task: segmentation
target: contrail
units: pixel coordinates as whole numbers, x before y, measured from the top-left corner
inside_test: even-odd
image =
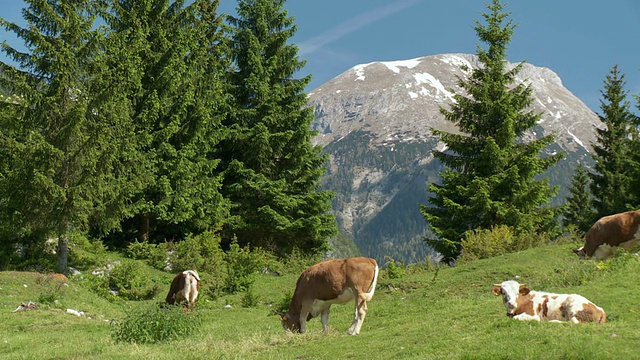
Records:
[[[333,42],[347,35],[356,31],[365,26],[380,20],[393,14],[420,3],[420,0],[405,0],[403,1],[395,1],[390,5],[377,8],[361,14],[319,35],[298,44],[299,50],[299,55],[303,56],[314,52],[328,44]]]

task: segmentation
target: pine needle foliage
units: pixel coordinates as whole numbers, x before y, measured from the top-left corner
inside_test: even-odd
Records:
[[[604,82],[604,88],[601,92],[600,108],[602,113],[599,117],[604,127],[596,129],[596,141],[593,145],[595,165],[595,171],[590,174],[591,182],[591,191],[594,197],[595,220],[600,217],[622,212],[640,207],[640,198],[636,197],[638,190],[634,188],[637,184],[638,164],[634,159],[639,157],[634,152],[634,146],[637,146],[639,130],[637,117],[631,113],[630,104],[627,98],[628,92],[625,88],[625,76],[616,65],[611,69]]]
[[[516,82],[516,75],[522,70],[523,62],[510,69],[507,67],[506,52],[516,26],[507,18],[510,14],[503,11],[504,6],[499,0],[495,0],[487,6],[489,12],[482,14],[486,24],[476,21],[475,31],[482,42],[488,45],[487,49],[477,46],[477,54],[480,64],[479,68],[473,69],[468,80],[460,80],[458,84],[465,92],[454,96],[455,102],[448,108],[439,109],[445,118],[457,126],[459,133],[450,133],[441,130],[431,129],[447,147],[444,151],[434,151],[434,156],[444,164],[447,169],[441,174],[441,183],[429,183],[429,191],[433,193],[429,205],[421,205],[421,212],[438,238],[426,239],[428,243],[444,256],[445,261],[453,260],[461,253],[461,244],[467,231],[505,225],[513,228],[516,234],[533,230],[548,231],[555,221],[556,211],[547,205],[558,189],[550,187],[548,178],[537,179],[539,175],[563,157],[562,153],[551,156],[541,156],[542,150],[554,140],[552,135],[526,142],[522,139],[525,132],[535,126],[541,115],[530,108],[533,101],[532,90],[528,84]]]
[[[287,42],[297,31],[292,19],[283,8],[285,1],[259,0],[240,0],[237,7],[237,17],[230,17],[230,52],[235,68],[229,77],[234,111],[224,122],[230,134],[221,144],[220,151],[224,172],[223,195],[231,201],[231,213],[223,230],[223,239],[229,245],[235,237],[240,245],[249,245],[284,255],[291,254],[296,248],[308,254],[324,252],[328,249],[328,238],[338,234],[334,216],[329,213],[333,194],[319,189],[319,180],[324,173],[327,156],[321,154],[321,148],[310,143],[314,132],[309,128],[314,118],[313,110],[307,106],[307,94],[303,91],[310,80],[310,75],[299,80],[293,77],[305,62],[298,59],[296,46]]]

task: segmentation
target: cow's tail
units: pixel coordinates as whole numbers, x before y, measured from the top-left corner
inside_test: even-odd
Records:
[[[377,280],[379,272],[379,268],[377,264],[376,265],[374,271],[373,280],[366,294],[362,294],[366,297],[366,301],[370,301],[374,294],[377,283]]]

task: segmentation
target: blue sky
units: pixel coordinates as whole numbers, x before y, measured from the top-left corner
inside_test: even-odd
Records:
[[[486,11],[486,1],[472,0],[289,0],[285,7],[296,20],[298,31],[291,41],[299,47],[299,57],[308,61],[300,76],[312,74],[312,81],[307,90],[310,91],[355,65],[377,61],[405,60],[428,55],[447,53],[476,53],[476,45],[481,45],[473,29],[474,20],[482,20],[481,13]],[[518,24],[508,51],[508,59],[513,62],[526,61],[531,64],[550,68],[559,75],[565,86],[597,113],[604,80],[612,66],[617,64],[625,76],[630,94],[640,94],[640,1],[634,0],[583,1],[573,0],[512,0],[504,1],[513,21]],[[7,20],[17,21],[21,20],[20,9],[23,5],[22,0],[3,0],[0,15]],[[221,0],[219,12],[232,13],[236,5],[236,0]],[[2,40],[12,38],[0,31]],[[634,111],[637,102],[630,98]]]

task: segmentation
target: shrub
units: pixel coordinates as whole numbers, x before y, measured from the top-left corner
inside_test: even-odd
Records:
[[[104,297],[109,297],[109,279],[105,276],[89,274],[82,277],[78,279],[80,285],[98,295]],[[110,298],[113,300],[114,298]]]
[[[231,294],[246,291],[255,281],[256,274],[259,269],[260,261],[260,257],[253,253],[251,253],[248,247],[241,248],[234,239],[228,251],[225,255],[225,260],[227,267],[227,275],[225,283],[225,291]]]
[[[146,343],[152,343],[175,340],[194,334],[201,328],[202,321],[197,312],[185,311],[177,306],[162,306],[159,304],[152,304],[151,306],[135,308],[130,311],[121,320],[114,320],[111,322],[110,333],[112,338],[117,342]]]
[[[167,256],[168,256],[166,244],[158,245],[146,242],[140,242],[136,241],[128,245],[125,251],[126,256],[132,259],[139,260],[143,260],[151,266],[160,270],[164,270],[166,265]]]
[[[81,269],[88,269],[96,267],[100,267],[104,265],[107,252],[107,250],[101,240],[90,240],[84,236],[77,234],[70,237],[69,265]]]
[[[388,256],[385,256],[386,261],[385,266],[386,264],[386,272],[389,279],[397,279],[406,276],[406,268],[402,262],[396,261],[392,258]]]
[[[140,300],[153,298],[160,290],[160,285],[152,283],[147,269],[140,262],[132,260],[123,260],[120,264],[115,266],[108,275],[108,284],[110,288],[117,288],[119,297],[129,300]]]
[[[201,234],[188,238],[183,241],[173,244],[169,259],[172,266],[173,271],[177,273],[186,270],[196,270],[217,275],[220,273],[224,274],[224,261],[224,253],[220,247],[220,237],[216,234],[212,232],[206,232]]]
[[[252,308],[257,306],[260,298],[260,296],[256,294],[253,290],[253,286],[248,286],[250,287],[246,290],[241,299],[242,307],[247,308]]]
[[[299,274],[309,267],[321,261],[322,259],[322,254],[306,255],[298,249],[296,247],[289,256],[284,261],[284,272],[291,274]]]
[[[467,232],[462,242],[462,252],[459,261],[468,261],[487,258],[524,250],[546,244],[550,242],[547,234],[538,234],[533,231],[516,235],[510,227],[503,225],[491,228],[490,230],[484,229],[479,229]]]

